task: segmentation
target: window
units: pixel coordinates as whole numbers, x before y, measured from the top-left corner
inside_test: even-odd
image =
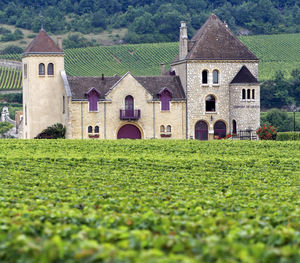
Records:
[[[244,89],[242,89],[242,99],[245,100],[246,98],[246,90]]]
[[[95,126],[94,132],[97,133],[99,133],[99,126]]]
[[[202,84],[208,84],[208,71],[207,70],[203,70],[202,73]]]
[[[65,96],[63,96],[63,115],[65,112]]]
[[[92,133],[93,131],[93,130],[92,126],[88,126],[88,133]]]
[[[235,134],[237,133],[237,125],[235,120],[233,120],[232,123],[232,133]]]
[[[161,106],[161,110],[163,111],[167,111],[170,110],[170,102],[172,94],[167,88],[166,88],[162,90],[159,95],[160,95]]]
[[[47,69],[47,74],[50,75],[54,75],[54,67],[53,63],[49,63]]]
[[[166,132],[171,132],[171,125],[167,125],[166,130]]]
[[[219,71],[217,70],[213,70],[213,84],[219,84]]]
[[[25,104],[25,125],[27,125],[27,106]],[[27,138],[27,137],[26,136],[26,138]]]
[[[24,79],[28,78],[27,77],[27,64],[24,64]]]
[[[255,97],[255,89],[252,89],[252,98],[254,101]]]
[[[39,66],[39,75],[45,75],[45,65],[42,63],[40,63]]]
[[[212,95],[208,95],[206,98],[206,112],[215,112],[216,109],[215,104],[215,97]]]
[[[165,128],[164,125],[161,125],[160,128],[160,132],[165,132]]]
[[[247,91],[247,99],[251,99],[250,94],[251,96],[251,90],[249,88]]]
[[[134,98],[130,95],[129,95],[125,97],[125,110],[132,111],[133,111],[134,107]]]
[[[89,111],[92,112],[98,111],[98,100],[100,96],[100,93],[94,88],[93,88],[86,94],[88,95],[89,107]]]

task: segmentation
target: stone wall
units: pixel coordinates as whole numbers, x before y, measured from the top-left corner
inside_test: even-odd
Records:
[[[128,74],[106,95],[106,101],[98,101],[98,112],[89,112],[89,106],[88,101],[73,101],[70,105],[69,120],[67,138],[81,138],[85,139],[89,138],[88,126],[92,126],[94,131],[94,126],[99,126],[99,139],[116,139],[119,129],[124,125],[129,123],[138,127],[144,139],[157,138],[166,138],[181,139],[185,138],[185,101],[171,101],[170,107],[170,111],[161,111],[160,101],[153,101],[152,96],[132,75]],[[120,120],[120,109],[124,109],[125,105],[125,98],[128,94],[134,97],[134,108],[141,110],[141,116],[139,120],[130,121]],[[160,128],[161,125],[171,125],[171,137],[161,137]],[[95,135],[94,133],[89,135]]]
[[[256,63],[244,61],[245,62],[223,61],[218,62],[212,61],[188,61],[187,70],[187,99],[188,103],[187,107],[188,109],[187,113],[188,119],[188,138],[194,138],[195,124],[200,120],[204,120],[209,125],[209,138],[212,139],[214,131],[213,128],[216,121],[221,120],[226,124],[227,134],[231,129],[231,125],[229,113],[229,84],[242,67],[244,64],[256,78],[258,75],[258,68]],[[206,96],[210,95],[210,94],[216,97],[216,112],[206,112],[205,107],[205,102]],[[219,71],[219,84],[213,84],[213,77],[212,73],[215,69]],[[208,84],[202,84],[202,70],[208,70]]]
[[[23,138],[27,138],[30,139],[35,137],[44,129],[56,123],[63,123],[63,100],[62,98],[65,93],[62,79],[60,73],[64,68],[64,57],[61,55],[31,55],[24,58],[22,60],[23,65],[27,64],[27,76],[23,74],[23,109],[24,117]],[[47,67],[48,63],[54,63],[54,75],[47,75]],[[39,63],[45,63],[45,75],[41,76],[39,74]]]
[[[234,119],[237,125],[237,130],[256,130],[260,125],[260,89],[259,85],[230,85],[230,113],[231,119],[230,117],[231,124]],[[242,91],[244,89],[247,91],[249,88],[251,92],[251,99],[242,99]],[[252,99],[252,92],[254,89],[255,95],[254,99]]]

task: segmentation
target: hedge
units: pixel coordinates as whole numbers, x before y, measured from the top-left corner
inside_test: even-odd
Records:
[[[300,132],[279,132],[278,131],[276,140],[279,141],[297,140],[300,140]]]

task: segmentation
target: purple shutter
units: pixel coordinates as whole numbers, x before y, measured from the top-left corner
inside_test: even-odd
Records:
[[[89,106],[89,111],[98,111],[98,96],[97,92],[93,91],[91,92],[90,92],[88,96]]]
[[[161,110],[169,110],[170,108],[170,98],[171,100],[170,93],[167,91],[163,91],[161,95],[160,94],[161,106]]]

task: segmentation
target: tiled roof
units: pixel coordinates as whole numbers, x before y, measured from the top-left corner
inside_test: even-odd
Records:
[[[242,43],[216,15],[212,14],[205,23],[196,33],[189,43],[189,51],[185,59],[217,60],[258,60],[258,58]]]
[[[92,87],[96,88],[100,93],[100,99],[105,99],[105,94],[122,78],[118,76],[108,77],[101,78],[103,77],[75,77],[67,76],[70,87],[72,95],[72,100],[83,100],[87,99],[86,94]],[[180,80],[178,76],[143,76],[134,78],[152,95],[154,99],[158,99],[160,97],[158,95],[162,88],[168,88],[172,93],[172,99],[176,100],[185,99],[185,95]]]
[[[256,84],[260,83],[258,81],[249,70],[246,66],[243,66],[237,74],[233,79],[230,84]]]
[[[35,38],[29,45],[24,52],[24,54],[29,53],[63,53],[63,50],[59,48],[55,42],[52,39],[45,31],[44,29],[41,29],[37,36]]]
[[[75,100],[80,100],[87,99],[86,95],[91,88],[93,88],[98,89],[96,90],[100,92],[100,99],[104,99],[105,97],[104,96],[108,91],[116,82],[120,80],[121,76],[116,76],[110,77],[112,76],[101,78],[103,77],[83,77],[71,76],[67,76],[72,95],[72,99]]]

